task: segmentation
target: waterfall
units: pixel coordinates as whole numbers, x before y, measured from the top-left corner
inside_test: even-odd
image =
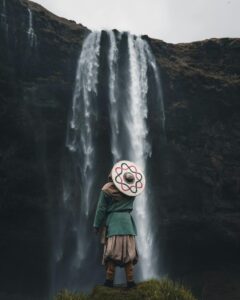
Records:
[[[147,42],[140,37],[136,37],[128,33],[117,34],[113,31],[105,32],[91,32],[85,39],[78,60],[72,101],[71,114],[69,121],[66,140],[67,157],[65,161],[66,171],[63,179],[62,214],[59,225],[60,230],[59,239],[56,243],[55,255],[57,279],[59,288],[66,287],[79,288],[80,280],[83,288],[90,280],[94,284],[90,268],[94,268],[95,279],[100,279],[104,270],[95,262],[96,252],[99,247],[92,233],[92,224],[99,193],[99,189],[104,182],[103,175],[107,179],[108,174],[105,165],[105,161],[109,165],[123,159],[131,160],[140,166],[145,174],[150,172],[148,163],[151,158],[151,145],[149,135],[149,105],[148,100],[149,84],[148,80],[149,72],[153,74],[154,88],[154,99],[157,105],[163,129],[165,119],[161,88],[161,84],[156,61]],[[158,271],[156,267],[157,257],[154,247],[154,225],[149,204],[153,201],[151,193],[151,183],[147,181],[147,186],[144,192],[135,199],[134,211],[138,232],[137,241],[140,258],[136,272],[136,279],[141,280],[158,276]],[[58,277],[61,272],[65,274],[62,278]]]
[[[113,32],[114,31],[109,31],[110,46],[108,58],[109,62],[109,97],[110,103],[109,108],[110,106],[109,114],[111,126],[111,150],[113,158],[114,163],[120,160],[121,156],[119,142],[119,119],[118,106],[116,94],[116,75],[117,77],[116,70],[118,54],[118,50],[115,36]]]
[[[30,47],[34,48],[35,47],[37,46],[37,35],[35,33],[33,26],[33,19],[32,12],[30,8],[28,8],[29,20],[29,24],[28,31],[27,31],[29,43],[30,43]]]
[[[147,124],[148,111],[147,104],[148,81],[147,74],[148,66],[150,63],[154,70],[154,74],[158,87],[160,82],[158,73],[156,63],[147,42],[138,37],[136,39],[130,34],[128,34],[129,70],[129,78],[125,78],[125,86],[128,91],[127,108],[121,107],[120,100],[116,95],[117,83],[116,77],[118,76],[117,71],[118,50],[115,36],[113,32],[109,31],[110,46],[108,58],[109,64],[109,115],[111,126],[111,150],[113,157],[113,161],[115,162],[121,159],[125,159],[123,149],[128,144],[128,149],[127,158],[138,164],[146,174],[146,159],[151,156],[151,148],[147,140],[148,131]],[[148,187],[143,194],[137,197],[135,208],[135,217],[138,229],[138,241],[141,258],[140,266],[141,272],[138,277],[142,279],[153,277],[157,275],[152,259],[153,255],[153,238],[151,233],[150,214],[148,207]],[[129,136],[128,142],[125,138],[125,145],[121,145],[120,138],[122,130],[121,125],[123,123]],[[125,108],[124,117],[121,124],[119,112]],[[162,98],[157,97],[157,101],[162,102]],[[162,105],[161,110],[164,113]]]
[[[1,25],[4,29],[7,35],[8,31],[8,23],[7,19],[6,4],[6,0],[3,0],[2,3],[1,8],[0,21]]]
[[[151,65],[151,66],[153,70],[156,84],[157,88],[157,93],[156,100],[158,108],[158,112],[160,113],[161,124],[163,133],[165,136],[165,112],[163,98],[162,86],[160,77],[160,73],[157,65],[156,60],[148,44],[146,42],[145,45],[145,50],[149,65]]]
[[[79,58],[76,76],[74,93],[73,97],[72,114],[71,126],[72,134],[67,137],[67,145],[70,150],[78,152],[79,161],[81,162],[81,179],[82,189],[81,198],[82,210],[87,217],[89,213],[90,190],[92,182],[92,178],[94,174],[94,162],[95,150],[93,144],[93,131],[92,131],[94,119],[94,114],[93,110],[94,104],[94,99],[97,93],[98,73],[99,61],[100,41],[101,33],[98,32],[94,32],[87,37],[85,41]]]
[[[78,62],[73,98],[72,113],[72,118],[70,124],[69,133],[67,137],[67,146],[71,152],[75,152],[76,165],[79,166],[80,175],[79,177],[81,188],[80,196],[81,200],[81,208],[79,212],[79,219],[75,226],[77,234],[77,245],[76,254],[74,258],[74,264],[76,269],[81,268],[81,263],[87,255],[87,251],[89,243],[87,242],[89,233],[89,215],[91,199],[91,191],[93,190],[93,186],[94,173],[96,169],[95,152],[93,138],[93,132],[94,122],[96,119],[96,115],[94,111],[94,104],[97,92],[98,76],[99,62],[100,44],[101,32],[94,32],[85,39]]]
[[[130,137],[130,147],[131,151],[130,155],[130,159],[140,166],[144,173],[146,174],[146,163],[147,157],[151,155],[151,148],[147,140],[148,131],[147,124],[147,99],[146,97],[148,89],[147,78],[147,57],[145,52],[146,42],[139,37],[135,39],[132,35],[128,34],[128,41],[130,64],[129,101],[129,115],[126,121],[129,129]],[[138,235],[137,239],[141,258],[141,277],[144,279],[156,276],[154,269],[156,267],[152,264],[153,250],[150,219],[150,213],[148,207],[148,183],[145,190],[135,201],[135,218],[138,230]]]
[[[71,113],[67,130],[66,143],[67,154],[65,160],[63,181],[62,200],[59,207],[58,227],[54,229],[55,234],[54,239],[54,260],[52,277],[53,283],[53,291],[63,288],[75,289],[80,287],[85,290],[90,283],[91,286],[91,281],[87,276],[90,273],[86,266],[91,252],[93,240],[92,227],[90,220],[90,213],[93,208],[93,190],[96,189],[93,185],[97,166],[94,136],[94,128],[98,113],[95,107],[96,103],[98,80],[100,47],[101,32],[93,32],[87,36],[84,42],[78,59],[75,78],[75,83],[72,100]],[[83,272],[86,276],[86,279],[82,276]]]

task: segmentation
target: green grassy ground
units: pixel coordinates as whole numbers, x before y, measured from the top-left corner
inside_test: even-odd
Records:
[[[74,293],[64,290],[59,293],[53,300],[197,300],[192,294],[191,292],[179,284],[175,283],[168,279],[163,279],[161,280],[149,280],[138,284],[136,288],[131,289],[127,289],[122,287],[109,288],[101,286],[95,287],[91,293],[87,295],[86,294]]]

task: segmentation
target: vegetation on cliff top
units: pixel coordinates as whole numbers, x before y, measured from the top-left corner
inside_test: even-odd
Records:
[[[108,288],[103,286],[98,286],[93,289],[92,293],[88,295],[80,293],[73,293],[66,290],[61,291],[58,295],[55,296],[54,300],[113,300],[111,299],[118,300],[196,300],[192,293],[181,285],[174,282],[168,279],[164,279],[160,280],[151,280],[143,282],[137,285],[137,287],[132,289],[128,289],[121,287],[112,288]]]

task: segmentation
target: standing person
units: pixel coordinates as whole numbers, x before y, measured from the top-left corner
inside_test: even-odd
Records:
[[[134,163],[127,161],[121,161],[115,164],[108,178],[110,180],[103,187],[100,193],[94,220],[94,229],[96,233],[101,231],[105,232],[103,257],[102,262],[106,268],[106,279],[104,285],[109,287],[113,287],[115,271],[116,266],[124,267],[127,281],[127,287],[131,288],[136,286],[133,276],[133,266],[138,262],[138,253],[135,238],[137,231],[135,223],[131,214],[135,197],[136,196],[141,193],[145,186],[145,179],[143,174]]]

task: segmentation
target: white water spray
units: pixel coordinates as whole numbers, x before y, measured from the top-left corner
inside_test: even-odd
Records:
[[[77,151],[79,155],[79,161],[81,164],[81,173],[82,181],[81,183],[82,187],[81,198],[82,210],[87,217],[89,213],[89,205],[91,200],[89,197],[92,183],[94,159],[94,154],[92,123],[95,117],[93,109],[94,99],[97,93],[98,73],[99,63],[100,41],[101,33],[97,32],[90,33],[84,42],[78,62],[73,99],[71,129],[73,130],[73,134],[67,137],[67,146],[72,151]]]
[[[116,39],[114,34],[112,30],[107,33],[109,34],[110,42],[110,48],[108,57],[109,63],[109,92],[110,106],[109,115],[111,123],[111,149],[113,157],[113,161],[116,162],[120,159],[121,156],[119,144],[119,116],[117,100],[116,93],[116,67],[118,56],[118,50],[116,42]]]
[[[30,45],[30,47],[34,48],[35,47],[37,46],[37,35],[35,33],[33,26],[33,19],[32,12],[30,8],[28,8],[29,20],[29,27],[27,32]]]
[[[147,140],[148,136],[147,120],[148,116],[147,100],[148,84],[148,76],[147,74],[148,68],[152,68],[156,84],[157,91],[156,100],[159,104],[158,110],[161,116],[162,124],[163,129],[165,120],[162,92],[156,61],[147,42],[139,37],[136,38],[128,33],[129,70],[129,78],[120,79],[125,80],[124,84],[128,91],[127,107],[124,107],[121,102],[122,99],[118,99],[116,95],[116,88],[117,84],[116,80],[117,72],[116,64],[118,59],[118,50],[114,33],[109,31],[110,44],[109,55],[109,67],[110,71],[109,80],[109,98],[111,129],[111,149],[114,163],[123,157],[123,149],[128,147],[128,158],[138,164],[146,174],[147,158],[151,156],[151,147]],[[148,205],[151,193],[148,184],[143,194],[137,197],[135,207],[135,217],[138,230],[138,235],[137,239],[140,246],[139,250],[141,257],[139,264],[141,272],[140,279],[146,279],[157,276],[157,269],[155,264],[154,255],[153,231],[151,217]],[[119,133],[124,129],[121,127],[119,111],[124,110],[124,117],[123,121],[130,139],[128,144],[122,145],[119,139]]]
[[[139,37],[135,39],[132,35],[128,34],[128,41],[130,65],[129,108],[129,117],[127,121],[127,125],[129,129],[131,148],[131,158],[136,164],[140,166],[144,173],[146,173],[146,160],[151,154],[151,148],[147,140],[148,131],[147,124],[147,116],[148,112],[147,107],[147,93],[148,89],[147,72],[148,63],[147,65],[146,46],[146,42]],[[137,240],[139,245],[139,250],[141,258],[140,266],[141,268],[141,278],[145,279],[156,276],[155,267],[153,264],[153,251],[152,228],[150,220],[150,214],[148,206],[148,183],[143,193],[137,197],[135,207],[135,218],[138,230]]]

